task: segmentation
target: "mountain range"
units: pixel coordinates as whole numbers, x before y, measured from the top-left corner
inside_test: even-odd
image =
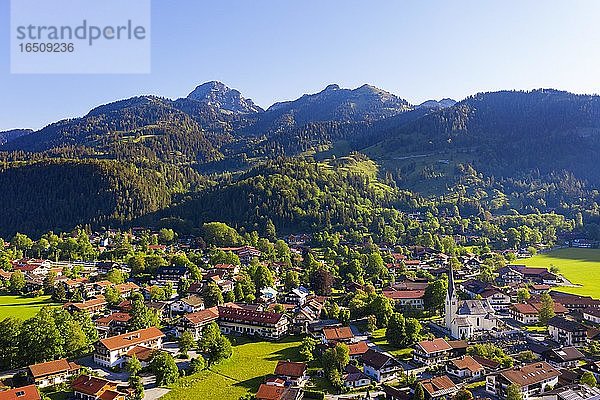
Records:
[[[235,185],[248,172],[281,157],[309,158],[318,162],[327,162],[357,153],[365,154],[379,166],[379,174],[372,179],[386,178],[391,185],[426,195],[449,193],[463,177],[466,165],[490,181],[529,179],[533,176],[548,180],[550,176],[567,173],[591,191],[600,186],[600,170],[596,164],[600,149],[600,96],[581,95],[550,89],[480,93],[457,102],[451,99],[433,100],[415,106],[398,96],[370,85],[348,90],[332,84],[316,94],[306,94],[295,100],[276,103],[264,110],[236,90],[214,81],[197,86],[187,97],[174,100],[156,96],[141,96],[117,101],[94,108],[85,116],[55,122],[37,131],[19,130],[0,132],[0,151],[8,163],[0,172],[5,175],[26,163],[37,163],[28,173],[39,173],[42,164],[56,171],[56,163],[70,162],[97,177],[110,170],[111,192],[120,208],[117,216],[114,208],[91,218],[80,218],[70,224],[92,221],[128,221],[176,205],[180,210],[186,198],[205,190],[215,191],[224,176],[229,184]],[[119,163],[127,170],[138,170],[142,176],[155,176],[161,200],[151,202],[144,193],[143,213],[128,209],[119,194],[127,186],[113,167],[106,167],[105,163]],[[135,181],[136,191],[146,193],[143,182]],[[17,230],[16,224],[3,232]],[[177,216],[162,213],[160,218]],[[24,216],[29,205],[22,205]]]

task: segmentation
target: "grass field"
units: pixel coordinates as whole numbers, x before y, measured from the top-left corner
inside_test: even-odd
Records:
[[[402,359],[407,359],[411,358],[412,354],[412,348],[398,348],[394,346],[389,344],[385,336],[386,328],[382,328],[377,330],[372,333],[372,342],[378,346],[382,350],[391,354],[395,357]]]
[[[5,296],[0,296],[0,320],[9,317],[14,317],[22,319],[27,319],[35,315],[39,309],[46,305],[50,305],[55,304],[50,300],[50,296],[42,296],[35,298],[7,295]]]
[[[248,392],[256,393],[259,385],[264,382],[265,376],[273,373],[278,360],[286,360],[299,361],[299,347],[301,342],[294,338],[290,338],[277,343],[267,342],[252,342],[248,339],[238,338],[231,338],[233,346],[233,356],[215,367],[210,371],[206,371],[180,379],[177,383],[171,386],[171,391],[161,399],[170,400],[200,399],[207,400],[236,399]]]
[[[577,287],[561,287],[560,290],[565,292],[582,295],[587,295],[596,298],[600,298],[600,250],[596,249],[587,249],[565,248],[542,254],[537,255],[529,259],[523,260],[519,260],[515,263],[539,267],[548,267],[551,265],[558,267],[561,274],[574,284],[581,285]]]

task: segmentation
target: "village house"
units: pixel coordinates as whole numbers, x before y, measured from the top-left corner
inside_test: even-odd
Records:
[[[390,300],[395,304],[397,308],[404,310],[411,309],[420,310],[424,310],[424,301],[425,291],[424,289],[408,290],[397,290],[393,288],[388,288],[383,290],[383,295]]]
[[[278,377],[285,380],[286,384],[297,385],[301,385],[307,378],[307,367],[305,363],[301,362],[279,361],[275,369],[274,374]]]
[[[361,361],[363,364],[363,372],[372,379],[378,382],[383,382],[397,378],[397,373],[402,370],[401,364],[395,359],[381,352],[370,349],[361,357]]]
[[[591,308],[600,308],[600,300],[594,299],[589,296],[584,296],[567,293],[556,291],[551,291],[550,294],[554,301],[560,303],[570,311],[573,312],[581,312],[586,309]]]
[[[342,378],[344,383],[344,386],[351,389],[355,389],[367,386],[371,384],[371,379],[362,371],[357,367],[349,363],[345,368]]]
[[[74,398],[84,400],[125,400],[126,396],[125,394],[120,392],[117,387],[117,383],[109,381],[105,379],[88,375],[80,375],[79,377],[75,378],[71,384],[71,387],[74,393]]]
[[[0,387],[0,400],[41,400],[41,396],[38,389],[35,385],[29,385],[22,387],[17,388],[2,390]]]
[[[236,247],[223,247],[218,249],[227,252],[232,252],[237,255],[242,263],[247,264],[251,262],[253,258],[258,258],[262,255],[261,251],[252,246],[246,246]]]
[[[81,367],[78,365],[65,359],[56,360],[32,365],[27,367],[27,376],[29,381],[40,388],[43,388],[60,384],[66,382],[71,378],[79,373]]]
[[[355,336],[350,327],[331,327],[329,328],[324,328],[322,332],[322,339],[323,343],[336,343],[341,342],[349,344],[355,341]]]
[[[555,349],[551,349],[543,353],[544,359],[553,366],[557,368],[574,368],[578,366],[580,361],[584,360],[585,356],[576,348],[572,346],[563,347]]]
[[[201,337],[203,329],[212,322],[217,321],[219,316],[217,306],[193,313],[185,314],[178,322],[176,328],[176,336],[180,338],[184,331],[187,331],[191,333],[195,340],[199,340]]]
[[[203,298],[197,295],[189,295],[189,296],[182,298],[171,303],[170,307],[172,312],[177,313],[192,313],[204,310],[205,309],[204,302]]]
[[[495,374],[488,375],[486,379],[486,391],[495,395],[502,399],[506,399],[506,390],[509,385],[514,384],[520,388],[524,399],[526,400],[530,397],[539,395],[545,392],[550,388],[554,388],[558,383],[560,372],[549,364],[545,362],[536,362],[524,366],[507,369]]]
[[[62,306],[66,309],[71,313],[79,311],[86,311],[93,315],[104,313],[107,309],[108,304],[105,299],[101,294],[100,296],[89,300],[85,300],[81,302],[71,303],[66,303]]]
[[[368,351],[369,347],[366,341],[359,341],[361,342],[352,343],[348,344],[349,354],[351,360],[358,360]]]
[[[542,303],[538,302],[530,301],[526,303],[520,303],[512,304],[510,308],[509,313],[514,319],[520,322],[525,325],[535,324],[539,322],[539,314],[542,307]],[[565,315],[569,312],[562,304],[555,302],[554,305],[554,311],[556,315]]]
[[[96,364],[110,368],[115,367],[123,367],[126,361],[127,352],[137,346],[143,346],[152,349],[158,349],[162,348],[162,340],[165,335],[156,327],[151,327],[144,329],[135,331],[116,336],[100,339],[95,345],[95,349],[93,359]]]
[[[562,345],[567,346],[577,346],[584,345],[587,340],[587,327],[576,321],[567,319],[559,316],[555,316],[548,321],[548,326],[549,334],[553,340]]]
[[[289,326],[289,321],[285,314],[256,311],[239,308],[218,306],[218,323],[222,332],[226,334],[237,334],[261,337],[267,339],[277,340],[288,334]]]
[[[163,266],[158,268],[155,275],[155,279],[151,282],[161,286],[165,286],[170,282],[176,290],[179,283],[182,279],[189,279],[189,271],[187,267],[169,266]]]
[[[600,324],[600,308],[590,307],[584,310],[582,314],[584,320],[588,321],[594,324]]]
[[[99,338],[103,338],[120,334],[127,332],[129,328],[129,322],[132,316],[128,313],[120,312],[116,312],[107,316],[101,317],[95,320],[94,323],[99,334]]]
[[[288,304],[293,304],[301,307],[305,304],[310,293],[309,290],[302,286],[293,289],[289,292],[283,297],[283,301]]]
[[[450,360],[446,366],[446,370],[449,374],[457,377],[461,379],[465,379],[474,380],[478,379],[483,376],[484,372],[484,367],[480,364],[474,359],[470,356],[467,355],[462,357]]]
[[[427,398],[431,399],[446,398],[450,398],[458,391],[458,387],[454,383],[449,377],[445,375],[433,377],[432,378],[420,381],[422,385],[425,392]]]
[[[265,384],[261,384],[255,397],[258,400],[301,400],[303,397],[303,391],[301,388],[288,386],[284,386]]]
[[[509,265],[499,269],[497,281],[502,286],[518,283],[535,284],[540,284],[557,285],[560,280],[558,276],[550,272],[545,268],[541,268],[527,267],[523,265]]]
[[[421,341],[414,345],[413,358],[416,362],[429,366],[445,363],[448,359],[449,354],[452,348],[446,340],[442,338],[435,338],[437,339]]]

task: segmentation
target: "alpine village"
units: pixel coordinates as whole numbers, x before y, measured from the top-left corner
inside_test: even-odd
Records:
[[[59,121],[36,131],[21,129],[0,134],[0,282],[0,400],[251,399],[261,400],[342,399],[433,400],[584,400],[600,398],[600,175],[596,157],[600,149],[600,97],[551,90],[483,92],[458,102],[448,99],[415,105],[369,84],[350,90],[331,84],[318,93],[275,104],[265,110],[220,82],[207,82],[179,100],[144,95],[99,106],[83,117]]]

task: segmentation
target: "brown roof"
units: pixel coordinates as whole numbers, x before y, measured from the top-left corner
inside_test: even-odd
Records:
[[[107,386],[111,386],[116,387],[116,384],[109,381],[101,378],[88,375],[81,375],[72,381],[71,387],[75,391],[80,392],[89,395],[97,396],[97,394],[103,390]]]
[[[274,325],[278,323],[283,316],[283,314],[249,310],[240,308],[218,306],[218,310],[219,318],[231,321],[238,321],[243,323],[260,324],[270,324]]]
[[[36,386],[34,385],[29,385],[23,387],[11,389],[4,391],[0,391],[0,400],[40,400],[41,397]]]
[[[447,391],[449,392],[456,388],[456,386],[448,376],[444,375],[440,376],[437,376],[427,380],[421,381],[424,389],[434,398],[435,393],[442,391]]]
[[[362,341],[361,342],[349,344],[348,346],[349,350],[349,354],[350,356],[361,355],[365,353],[369,348],[369,347],[366,342]]]
[[[384,290],[383,293],[386,298],[395,300],[402,299],[419,299],[424,297],[425,290]]]
[[[160,338],[165,336],[158,328],[154,327],[148,328],[127,333],[99,340],[108,350],[116,350],[143,343],[148,341]]]
[[[123,322],[127,322],[131,319],[131,315],[128,313],[118,312],[114,313],[104,317],[99,318],[96,320],[96,324],[99,325],[108,325],[113,321]]]
[[[191,313],[185,314],[183,317],[195,325],[205,323],[211,322],[217,319],[219,315],[217,306],[211,308]]]
[[[274,371],[275,375],[297,378],[301,377],[305,374],[306,370],[306,364],[302,362],[279,361]]]
[[[345,340],[352,339],[354,336],[350,327],[336,327],[334,328],[327,328],[323,329],[323,333],[325,337],[328,341],[331,340]]]
[[[531,315],[537,315],[539,312],[535,307],[530,304],[524,303],[518,303],[512,305],[513,309],[515,309],[518,313],[522,314]]]
[[[493,360],[476,355],[473,355],[472,358],[485,368],[488,368],[493,370],[497,369],[500,365],[500,363]]]
[[[276,386],[272,385],[261,384],[256,395],[256,400],[280,400],[285,390],[285,387]]]
[[[453,348],[442,338],[436,338],[436,339],[424,341],[419,342],[418,345],[427,353],[432,353],[451,350]]]
[[[483,366],[470,356],[467,355],[460,358],[454,359],[450,362],[458,369],[462,370],[467,369],[473,372],[477,372],[483,370]]]
[[[463,340],[454,340],[450,341],[447,341],[447,342],[452,348],[453,349],[465,349],[469,346],[468,345],[467,341]]]
[[[81,302],[77,303],[67,303],[63,306],[66,307],[72,306],[80,310],[85,310],[99,306],[103,306],[107,304],[106,300],[105,300],[104,296],[100,295],[96,297],[96,298]]]
[[[524,386],[534,384],[550,378],[559,376],[560,372],[554,368],[549,364],[545,362],[538,362],[510,369],[500,372],[501,375],[509,381],[520,386]]]
[[[62,359],[31,365],[28,367],[31,375],[33,378],[37,378],[66,372],[73,370],[77,370],[81,367],[74,363],[70,363],[67,359]]]
[[[150,361],[152,357],[157,350],[142,346],[137,346],[132,349],[128,351],[126,355],[130,357],[134,356],[135,355],[138,360],[143,361]]]

